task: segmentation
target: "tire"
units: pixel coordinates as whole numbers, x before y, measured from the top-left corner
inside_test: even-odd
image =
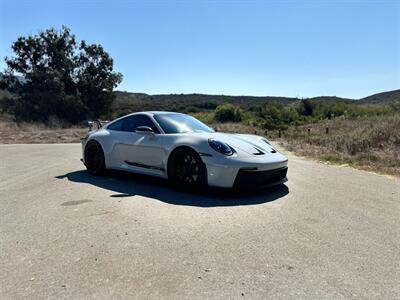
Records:
[[[206,166],[202,161],[199,155],[193,150],[189,148],[185,147],[186,148],[179,148],[172,153],[170,158],[168,162],[168,177],[177,188],[181,190],[188,191],[197,191],[206,185]]]
[[[92,140],[87,143],[84,154],[85,160],[85,164],[88,172],[93,175],[100,175],[104,173],[105,169],[105,162],[104,153],[101,146],[98,142]]]

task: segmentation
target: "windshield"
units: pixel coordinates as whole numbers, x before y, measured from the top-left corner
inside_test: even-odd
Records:
[[[155,114],[154,117],[161,127],[166,134],[180,133],[195,132],[214,132],[213,130],[195,118],[188,115],[175,113],[169,113],[165,114]]]

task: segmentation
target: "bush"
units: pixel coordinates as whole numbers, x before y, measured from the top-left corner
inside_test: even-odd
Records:
[[[214,117],[216,121],[221,122],[239,122],[243,119],[243,114],[242,110],[238,107],[231,104],[222,104],[224,105],[219,105],[216,109]]]
[[[296,109],[290,106],[284,106],[278,103],[271,102],[265,104],[259,108],[257,116],[263,120],[263,127],[266,129],[287,129],[289,125],[296,124],[294,123],[299,122],[299,114]]]

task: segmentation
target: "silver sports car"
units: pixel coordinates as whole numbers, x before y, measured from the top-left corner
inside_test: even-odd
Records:
[[[254,135],[225,133],[217,132],[193,117],[185,114],[172,112],[150,111],[152,112],[140,112],[127,115],[105,124],[98,122],[97,129],[91,128],[87,135],[82,141],[83,161],[90,173],[96,175],[101,173],[106,169],[115,169],[161,177],[170,179],[178,188],[189,190],[196,190],[206,185],[229,188],[236,187],[261,187],[280,184],[286,181],[288,159],[276,150],[266,138]]]

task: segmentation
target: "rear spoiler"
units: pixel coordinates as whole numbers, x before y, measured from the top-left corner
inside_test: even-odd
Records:
[[[88,123],[89,131],[95,131],[100,129],[110,121],[94,120],[88,120],[87,123]]]

